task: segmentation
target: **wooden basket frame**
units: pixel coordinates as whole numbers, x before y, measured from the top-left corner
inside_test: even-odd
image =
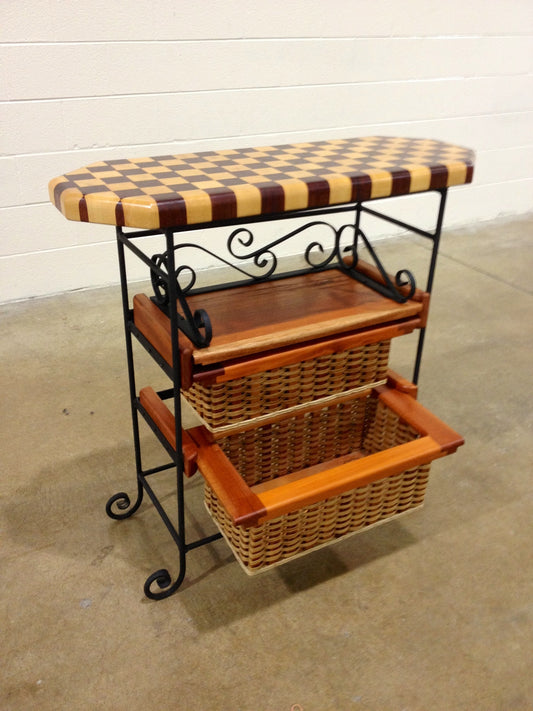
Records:
[[[224,451],[226,442],[203,425],[182,432],[183,454],[186,473],[191,474],[198,468],[206,481],[206,504],[239,560],[249,571],[264,568],[364,527],[419,506],[422,502],[431,461],[454,452],[464,442],[463,438],[415,400],[415,390],[407,381],[392,374],[387,384],[356,395],[352,400],[360,400],[376,408],[389,423],[392,433],[372,434],[375,440],[371,447],[367,443],[365,457],[342,455],[306,468],[301,471],[278,476],[272,487],[263,482],[248,484]],[[364,514],[357,510],[352,510],[349,530],[343,532],[334,526],[329,537],[321,533],[310,543],[309,529],[304,525],[301,532],[302,542],[298,549],[274,555],[270,549],[271,530],[292,520],[293,527],[298,516],[308,517],[308,511],[330,519],[331,508],[351,497],[356,506],[363,490],[368,501],[375,501]],[[173,445],[174,417],[152,388],[144,388],[140,394],[141,407]],[[272,414],[269,426],[275,426],[287,419],[287,414]],[[262,535],[266,549],[260,555],[256,547]],[[365,439],[371,435],[367,421],[363,426]],[[313,404],[306,413],[297,417],[312,416]],[[372,510],[377,505],[380,510],[377,520]],[[251,559],[248,551],[253,540],[254,553]],[[316,412],[324,411],[323,405],[314,405]],[[280,542],[276,541],[273,548],[280,549]],[[328,407],[332,412],[338,405]]]

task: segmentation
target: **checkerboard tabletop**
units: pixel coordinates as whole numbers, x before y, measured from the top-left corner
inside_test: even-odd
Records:
[[[234,149],[131,159],[115,159],[94,163],[51,180],[49,184],[50,199],[67,219],[146,229],[174,227],[338,205],[443,188],[472,182],[474,153],[469,149],[434,140],[391,137],[364,137],[241,149]]]

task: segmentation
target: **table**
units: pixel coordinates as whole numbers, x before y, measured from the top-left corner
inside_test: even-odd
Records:
[[[66,173],[49,182],[50,200],[68,220],[114,225],[117,238],[137,475],[137,496],[133,502],[125,491],[110,498],[106,508],[109,517],[119,520],[133,515],[147,492],[179,550],[179,571],[174,581],[167,569],[158,570],[145,580],[145,595],[156,600],[176,592],[185,577],[187,552],[221,537],[219,533],[189,542],[185,525],[184,476],[194,474],[200,458],[210,484],[234,513],[234,520],[247,525],[273,517],[263,505],[266,500],[282,513],[293,510],[279,491],[272,493],[264,483],[251,493],[226,461],[213,454],[213,438],[203,430],[190,433],[182,429],[182,396],[203,385],[226,388],[256,375],[360,349],[416,329],[420,330],[412,384],[390,372],[386,379],[391,392],[382,390],[385,381],[373,382],[378,397],[409,419],[413,407],[412,424],[425,423],[410,447],[422,463],[456,450],[463,440],[414,401],[448,188],[473,181],[474,153],[469,149],[430,139],[374,136],[162,156],[104,160]],[[371,215],[431,240],[432,250],[425,291],[418,289],[408,268],[390,276],[361,225],[364,215]],[[439,197],[435,229],[430,231],[385,215],[374,207],[373,200],[434,191]],[[137,392],[133,339],[139,341],[171,379],[172,387],[158,394],[146,387]],[[139,430],[139,414],[146,420],[169,455],[170,462],[148,470],[143,467]],[[130,300],[125,247],[146,264],[155,291],[151,299],[141,294]],[[148,483],[151,476],[171,468],[176,469],[176,525]],[[204,287],[193,254],[197,253],[233,270],[235,279]],[[287,272],[278,251],[291,240],[304,240],[301,264]],[[314,412],[334,398],[354,397],[367,384],[331,394],[318,394],[315,401],[290,406]],[[277,225],[298,217],[298,226],[265,241],[251,230],[265,222]],[[336,495],[346,484],[331,486],[328,470],[317,472],[315,465],[310,479]],[[140,238],[160,236],[164,248],[149,256],[139,246]],[[331,470],[353,481],[353,455]],[[280,419],[279,402],[269,411],[254,412],[251,417]],[[379,478],[381,464],[365,469],[368,482]],[[299,475],[289,475],[287,490],[293,492]],[[364,246],[372,261],[364,264],[358,255]],[[223,427],[242,428],[238,421],[223,423]],[[383,470],[395,473],[392,458]],[[173,412],[162,404],[171,400]],[[350,219],[338,224],[344,214]]]

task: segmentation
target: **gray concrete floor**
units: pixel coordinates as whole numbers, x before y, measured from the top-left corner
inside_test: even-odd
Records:
[[[533,219],[522,218],[447,232],[443,237],[421,378],[420,400],[466,437],[466,445],[453,456],[434,463],[425,507],[409,516],[365,532],[255,578],[245,576],[222,540],[189,554],[187,579],[179,593],[161,603],[146,600],[141,590],[146,576],[162,566],[176,572],[176,552],[153,509],[147,502],[131,520],[116,523],[104,515],[106,499],[118,490],[135,490],[119,293],[116,288],[69,294],[1,307],[1,558],[0,709],[158,709],[242,711],[349,711],[533,710],[533,577],[532,532],[533,414]],[[386,243],[389,259],[422,271],[428,260],[428,245],[419,238]],[[214,530],[201,502],[201,481],[196,477],[187,484],[188,525],[195,534]],[[413,345],[409,338],[395,344],[392,364],[409,377]],[[140,354],[139,384],[165,384],[164,376]],[[142,429],[148,460],[161,461],[161,451],[147,430]],[[172,507],[171,478],[164,474],[156,487],[167,504]]]

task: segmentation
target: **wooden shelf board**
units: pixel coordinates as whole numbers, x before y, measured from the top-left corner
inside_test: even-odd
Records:
[[[191,310],[202,308],[209,314],[214,334],[211,343],[207,348],[193,349],[192,357],[196,364],[207,365],[328,336],[414,316],[422,311],[423,305],[415,300],[399,304],[377,293],[338,270],[330,270],[276,281],[260,283],[190,296],[188,300]]]

